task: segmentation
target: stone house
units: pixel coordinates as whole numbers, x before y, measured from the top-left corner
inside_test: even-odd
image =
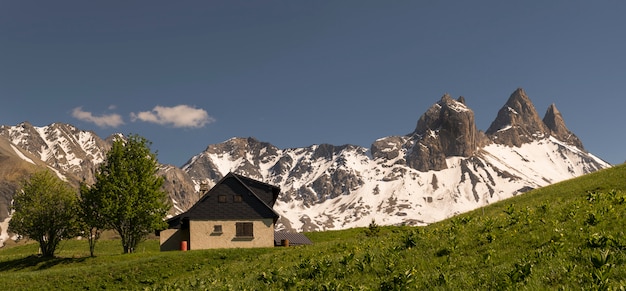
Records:
[[[167,220],[169,228],[159,232],[161,251],[186,249],[190,250],[220,248],[274,247],[274,227],[279,215],[273,210],[273,206],[280,192],[280,188],[233,173],[229,173],[207,192],[188,211]]]

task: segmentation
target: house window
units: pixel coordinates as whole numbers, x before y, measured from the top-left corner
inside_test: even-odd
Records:
[[[213,233],[222,233],[222,225],[214,225]]]
[[[218,195],[218,202],[221,203],[226,203],[227,201],[227,196],[225,195]]]
[[[242,201],[242,196],[240,195],[234,195],[234,202],[237,203],[241,203]]]
[[[253,237],[253,223],[251,222],[237,222],[236,225],[236,237]]]

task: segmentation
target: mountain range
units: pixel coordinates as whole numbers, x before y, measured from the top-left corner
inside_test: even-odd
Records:
[[[455,99],[446,94],[419,117],[414,131],[405,135],[383,137],[373,142],[370,148],[353,145],[318,144],[303,148],[281,149],[253,138],[232,138],[222,143],[209,145],[204,151],[193,156],[180,168],[170,165],[161,165],[159,172],[165,179],[164,187],[172,201],[171,215],[183,212],[199,199],[199,188],[211,187],[230,171],[282,187],[274,208],[281,216],[277,228],[294,231],[315,231],[365,226],[373,221],[382,225],[398,224],[423,225],[540,187],[609,167],[609,163],[585,151],[581,140],[566,127],[563,117],[554,104],[549,107],[542,119],[521,87],[513,92],[486,131],[478,130],[471,110],[463,97]],[[10,218],[10,202],[21,180],[34,170],[48,167],[75,187],[82,181],[92,184],[97,166],[103,161],[114,137],[101,138],[91,131],[80,130],[70,124],[54,123],[40,128],[26,122],[13,126],[0,126],[0,245],[9,238],[6,227]]]

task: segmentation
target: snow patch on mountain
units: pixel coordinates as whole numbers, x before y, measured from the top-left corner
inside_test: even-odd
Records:
[[[21,159],[30,163],[34,165],[36,163],[31,159],[29,158],[25,155],[18,149],[14,146],[16,145],[11,144],[10,146]]]
[[[11,217],[8,217],[6,218],[0,222],[0,248],[3,247],[5,242],[9,239],[8,228]]]
[[[505,199],[529,190],[589,173],[611,165],[575,147],[550,137],[531,142],[518,147],[492,143],[477,150],[476,155],[469,157],[449,157],[445,159],[447,168],[441,170],[421,171],[408,167],[404,162],[407,152],[406,147],[391,158],[372,158],[368,149],[356,146],[338,147],[315,145],[311,147],[268,151],[258,149],[259,141],[229,140],[195,157],[183,168],[191,171],[196,168],[198,163],[205,167],[212,164],[222,177],[231,172],[241,173],[280,187],[281,195],[273,208],[282,216],[277,229],[307,231],[341,229],[366,226],[373,220],[382,225],[402,224],[411,225],[422,225],[431,223]],[[191,177],[198,184],[205,177]],[[227,148],[232,151],[219,152],[216,148]],[[266,156],[262,158],[250,153],[254,151]],[[398,149],[397,144],[387,143],[390,148]],[[407,137],[399,137],[400,141],[408,141]]]
[[[90,131],[80,130],[70,124],[55,123],[45,126],[34,126],[27,122],[12,126],[0,126],[0,134],[8,139],[18,148],[28,152],[54,169],[60,177],[65,176],[72,175],[76,176],[79,180],[83,180],[89,183],[93,181],[93,174],[97,166],[104,161],[106,152],[110,146],[109,142],[103,140],[94,133]]]

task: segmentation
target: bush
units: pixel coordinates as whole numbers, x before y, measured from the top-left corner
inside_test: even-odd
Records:
[[[369,225],[364,231],[366,236],[369,237],[377,237],[380,231],[380,226],[377,224],[376,223],[374,219],[373,219]]]

